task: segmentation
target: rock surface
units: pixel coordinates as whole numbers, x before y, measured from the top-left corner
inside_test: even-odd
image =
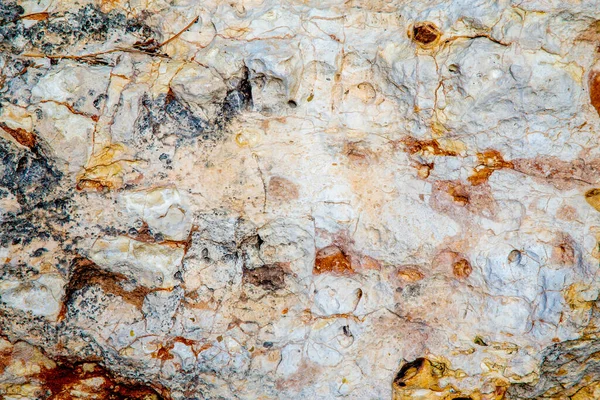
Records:
[[[96,1],[9,0],[0,2],[0,399],[334,399],[600,399],[600,315],[599,311],[600,205],[600,1],[279,1],[100,0]]]

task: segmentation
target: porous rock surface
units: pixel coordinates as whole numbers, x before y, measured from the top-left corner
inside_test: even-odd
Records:
[[[0,2],[0,399],[147,399],[596,399],[600,398],[599,242],[600,238],[600,63],[600,2],[569,0],[295,1],[269,0],[219,1],[109,0],[91,1],[9,0]]]

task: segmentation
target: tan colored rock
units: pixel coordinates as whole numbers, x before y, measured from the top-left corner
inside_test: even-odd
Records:
[[[102,238],[96,240],[90,252],[90,259],[101,267],[124,275],[144,286],[152,288],[170,288],[178,284],[174,274],[179,270],[184,254],[184,250],[176,246],[140,242],[124,237]]]

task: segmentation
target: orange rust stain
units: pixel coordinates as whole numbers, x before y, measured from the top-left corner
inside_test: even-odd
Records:
[[[162,346],[161,344],[157,350],[151,354],[152,358],[160,359],[163,362],[174,358],[170,351],[174,348],[174,343],[170,342]]]
[[[417,162],[416,165],[417,172],[417,176],[421,179],[427,179],[429,176],[432,170],[434,169],[435,165],[432,161],[432,163],[421,163]]]
[[[22,16],[18,19],[22,19],[40,21],[47,20],[49,17],[49,13],[45,12],[42,12],[38,13],[34,13]]]
[[[339,274],[352,274],[354,271],[348,258],[342,251],[341,249],[336,246],[328,246],[328,247],[321,249],[317,252],[315,263],[313,270],[314,274],[328,273]]]
[[[16,129],[10,128],[6,123],[0,123],[0,127],[13,137],[18,143],[22,145],[31,149],[35,146],[37,142],[37,138],[33,133],[21,128],[14,128]]]
[[[412,155],[417,153],[425,155],[446,156],[456,156],[458,155],[457,151],[444,149],[436,139],[428,140],[420,140],[413,137],[408,137],[401,140],[401,142],[405,145],[405,149],[408,153]]]
[[[424,278],[424,274],[416,267],[412,266],[403,266],[398,269],[397,273],[397,277],[407,282],[416,282],[421,280]]]
[[[600,72],[596,71],[591,71],[589,75],[588,84],[589,85],[590,99],[591,103],[598,113],[600,114]]]
[[[186,345],[191,347],[197,343],[196,341],[191,339],[185,338],[181,336],[178,336],[173,339],[176,342],[178,342]]]
[[[494,171],[507,168],[512,170],[514,167],[513,163],[504,160],[502,156],[497,150],[490,149],[485,151],[482,153],[477,153],[477,157],[479,163],[475,169],[474,174],[468,178],[470,183],[475,186],[483,184],[487,181]]]
[[[203,344],[198,350],[198,353],[200,353],[206,350],[207,350],[212,347],[212,345],[207,343]]]
[[[452,267],[454,276],[460,279],[465,279],[469,277],[472,271],[472,268],[468,260],[462,258],[454,262]]]

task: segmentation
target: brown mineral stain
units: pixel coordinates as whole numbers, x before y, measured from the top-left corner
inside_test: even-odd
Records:
[[[37,142],[37,138],[33,133],[21,128],[10,128],[6,123],[0,122],[0,127],[9,134],[20,144],[30,149],[34,148]]]
[[[280,264],[274,264],[272,265],[267,265],[257,268],[251,269],[243,268],[243,282],[262,287],[268,290],[277,290],[285,287],[285,271]]]
[[[600,159],[585,160],[580,158],[570,161],[565,161],[553,156],[540,156],[532,159],[516,159],[511,162],[515,170],[545,183],[549,183],[561,190],[569,190],[574,188],[593,184],[600,175]]]
[[[136,241],[147,243],[156,243],[173,248],[182,248],[186,250],[186,254],[190,245],[191,237],[189,237],[185,240],[167,240],[157,241],[155,237],[151,233],[150,229],[148,225],[145,221],[142,221],[142,227],[134,234],[124,235]],[[193,227],[192,230],[198,229]]]
[[[475,169],[473,175],[468,178],[470,183],[475,186],[486,183],[494,171],[502,169],[513,169],[513,163],[505,161],[502,156],[497,150],[489,149],[481,153],[477,153],[478,164]]]
[[[352,165],[357,166],[366,166],[370,165],[372,161],[376,158],[372,151],[369,150],[363,142],[349,142],[344,145],[343,153],[347,158]]]
[[[589,73],[588,83],[590,95],[590,99],[591,103],[598,113],[600,114],[600,72],[594,70]]]
[[[439,271],[445,274],[452,274],[455,278],[462,279],[469,277],[472,271],[472,267],[466,256],[459,252],[448,249],[442,249],[433,259],[431,269]]]
[[[369,256],[361,256],[359,260],[359,264],[362,269],[369,270],[381,270],[381,263],[377,260]]]
[[[431,171],[434,169],[435,165],[433,162],[429,163],[425,163],[417,162],[415,166],[417,170],[417,176],[421,179],[427,179],[430,175]]]
[[[61,105],[67,108],[72,114],[79,115],[89,118],[96,122],[99,120],[99,116],[94,114],[90,114],[83,112],[79,111],[72,105],[66,102],[59,101],[53,100],[41,100],[41,103],[53,103]]]
[[[317,252],[315,263],[313,270],[314,274],[328,273],[339,274],[352,274],[354,271],[348,258],[341,249],[336,246],[328,246],[328,247],[321,249]]]
[[[293,200],[298,198],[299,194],[297,186],[292,182],[282,177],[272,177],[269,181],[267,191],[270,198],[277,200],[284,201],[288,201]]]
[[[423,47],[431,47],[437,43],[441,35],[441,33],[437,26],[434,23],[425,21],[426,22],[418,22],[414,24],[412,28],[409,32],[409,37],[418,44]]]
[[[472,271],[472,268],[468,260],[467,260],[463,258],[458,260],[454,263],[452,267],[454,276],[460,279],[465,279],[469,277]]]
[[[597,44],[600,40],[600,21],[596,20],[590,24],[588,28],[579,35],[576,39],[578,40],[590,42]]]
[[[449,185],[448,190],[448,194],[452,197],[454,202],[460,206],[464,206],[469,204],[469,197],[470,199],[469,193],[466,189],[464,185],[458,184]]]
[[[190,347],[193,347],[197,342],[194,340],[182,337],[183,336],[177,336],[173,339],[175,343],[176,342],[184,344]]]
[[[451,216],[455,218],[459,217],[468,218],[464,211],[489,218],[493,218],[497,212],[496,202],[493,196],[489,184],[483,184],[475,186],[466,184],[458,180],[449,180],[447,181],[434,181],[432,189],[432,195],[430,199],[430,203],[433,209],[437,211]]]
[[[573,207],[569,205],[563,205],[557,210],[556,217],[559,219],[566,221],[573,221],[577,220],[579,216],[576,209]],[[599,205],[600,207],[600,202]]]
[[[75,292],[86,287],[93,286],[98,286],[106,293],[110,293],[119,297],[124,301],[135,306],[141,310],[145,296],[150,292],[150,289],[141,286],[129,291],[123,288],[122,284],[129,280],[123,275],[103,270],[90,260],[78,256],[72,263],[72,272],[68,283],[65,288],[65,293],[63,299],[63,305],[59,316],[59,320],[63,320],[66,315],[68,304],[73,298]]]
[[[566,234],[562,234],[556,241],[552,252],[551,261],[559,265],[564,266],[574,266],[576,262],[575,244],[573,240],[570,236]]]
[[[48,400],[71,400],[87,398],[104,399],[158,400],[165,398],[151,387],[134,383],[118,381],[105,370],[96,364],[85,363],[72,366],[60,365],[55,368],[42,370],[37,379],[41,381],[45,391],[49,392]]]
[[[412,137],[407,137],[401,140],[405,147],[405,151],[412,155],[418,153],[422,155],[445,156],[457,156],[458,152],[453,149],[446,149],[442,147],[438,140],[434,139],[428,140],[422,140]]]

